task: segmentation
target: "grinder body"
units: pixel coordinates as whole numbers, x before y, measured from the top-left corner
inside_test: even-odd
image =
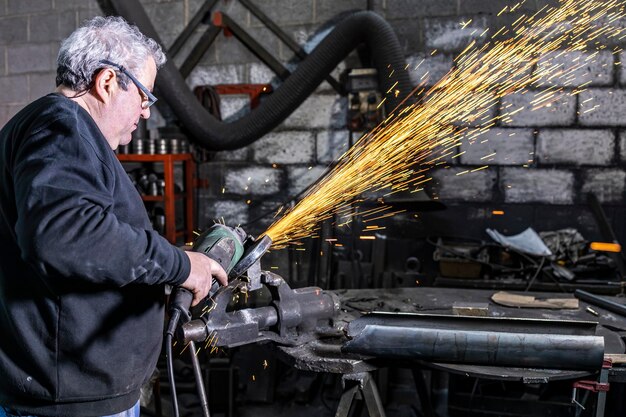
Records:
[[[191,250],[197,252],[202,253],[214,260],[229,274],[242,256],[244,252],[244,242],[247,237],[246,233],[239,227],[234,228],[220,224],[215,224],[200,235],[195,240]],[[169,307],[171,316],[179,316],[183,323],[188,322],[191,318],[191,314],[190,309],[193,298],[193,294],[189,291],[181,287],[177,287],[173,292]],[[217,280],[213,279],[211,288],[208,295],[210,297],[218,290],[219,286]]]

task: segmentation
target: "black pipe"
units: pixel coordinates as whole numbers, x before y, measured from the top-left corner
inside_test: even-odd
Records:
[[[602,308],[617,314],[623,317],[626,317],[626,305],[620,304],[610,300],[592,294],[582,290],[577,290],[573,293],[575,297],[588,303]]]
[[[395,88],[401,92],[396,96],[392,91],[384,104],[388,114],[398,106],[413,103],[412,99],[403,102],[413,89],[406,69],[402,49],[393,29],[383,18],[372,12],[363,11],[354,13],[338,24],[297,68],[282,85],[266,98],[262,104],[245,116],[231,123],[220,122],[204,109],[189,89],[180,73],[171,60],[160,70],[156,82],[157,88],[196,143],[210,150],[231,150],[247,146],[274,128],[289,116],[317,87],[348,54],[360,44],[365,43],[369,50],[378,73],[380,91],[387,92],[398,82]],[[159,41],[158,35],[138,0],[108,0],[118,14],[137,25],[144,34]]]

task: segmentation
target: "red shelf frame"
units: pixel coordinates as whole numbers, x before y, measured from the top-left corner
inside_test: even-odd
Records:
[[[165,237],[173,244],[177,244],[177,237],[183,236],[186,242],[192,241],[194,228],[194,189],[195,163],[191,154],[118,154],[118,159],[122,162],[147,163],[162,163],[165,184],[163,196],[142,196],[144,201],[163,201],[165,214]],[[181,194],[175,194],[174,189],[174,168],[176,163],[182,163],[184,172],[184,192]],[[178,232],[176,229],[175,212],[176,213],[175,201],[183,197],[185,201],[184,208],[185,213],[184,230]]]

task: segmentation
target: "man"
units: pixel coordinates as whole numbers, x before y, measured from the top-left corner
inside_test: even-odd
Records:
[[[138,415],[139,390],[155,367],[162,341],[164,284],[180,285],[194,292],[194,305],[208,294],[213,276],[225,285],[227,276],[218,264],[200,253],[181,251],[152,230],[141,199],[113,152],[120,145],[128,144],[140,118],[148,119],[155,98],[151,92],[158,68],[166,61],[160,46],[118,17],[95,17],[63,42],[58,56],[57,91],[33,102],[17,114],[0,132],[0,382],[0,415],[71,416]]]

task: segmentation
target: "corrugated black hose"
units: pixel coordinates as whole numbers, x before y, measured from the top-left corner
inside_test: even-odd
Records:
[[[160,95],[170,106],[194,142],[212,151],[237,149],[249,145],[273,129],[290,115],[319,85],[348,54],[361,44],[365,44],[378,73],[379,87],[383,93],[397,89],[401,93],[396,97],[394,93],[387,94],[385,105],[388,114],[402,103],[406,105],[415,101],[411,98],[403,102],[412,89],[401,46],[392,27],[378,14],[368,11],[360,11],[350,15],[336,25],[333,29],[282,84],[254,110],[239,119],[228,123],[217,120],[199,103],[172,61],[168,61],[159,72],[156,82]],[[158,40],[158,35],[138,0],[107,0],[116,13],[137,25],[144,34]]]

